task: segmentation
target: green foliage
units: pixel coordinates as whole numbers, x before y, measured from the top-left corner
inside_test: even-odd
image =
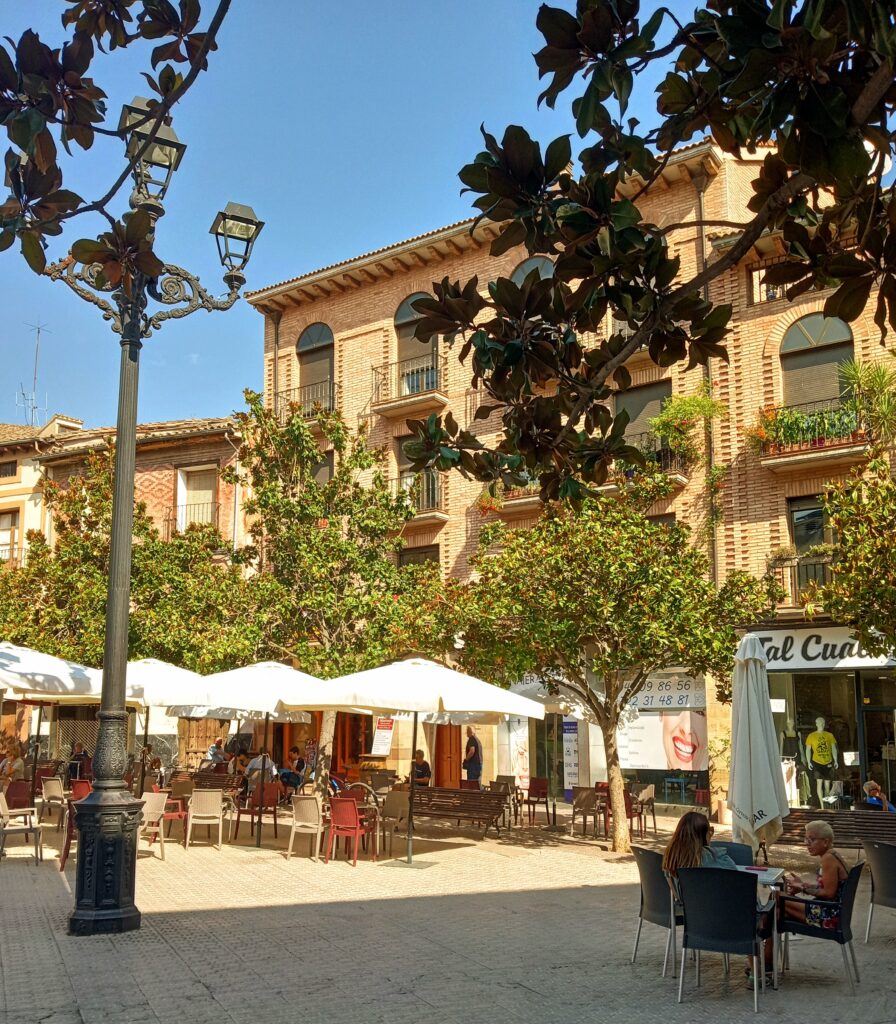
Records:
[[[521,470],[540,481],[543,498],[581,500],[607,479],[624,446],[624,424],[612,417],[613,394],[631,385],[625,361],[642,347],[660,367],[683,362],[689,367],[722,357],[732,309],[703,299],[704,287],[743,261],[763,232],[781,232],[788,259],[765,272],[767,282],[786,286],[790,299],[812,288],[832,289],[825,312],[854,321],[877,287],[876,320],[882,334],[896,323],[896,197],[884,169],[894,149],[893,118],[896,30],[887,5],[871,0],[813,0],[809,3],[745,0],[699,7],[684,25],[666,7],[651,9],[635,0],[579,0],[574,11],[542,5],[536,22],[546,44],[535,56],[540,76],[548,81],[541,97],[551,108],[574,83],[580,87],[571,104],[579,136],[587,141],[574,168],[567,135],[543,148],[518,126],[509,126],[500,140],[483,129],[484,149],[459,172],[480,216],[498,227],[494,255],[518,244],[554,259],[554,277],[517,284],[500,277],[481,296],[477,280],[436,283],[433,298],[417,300],[420,340],[441,336],[470,364],[473,381],[503,413],[501,439],[489,448],[470,431],[451,431],[435,416],[417,426],[411,453],[418,469],[433,464],[487,482],[519,483]],[[732,156],[771,144],[755,168],[748,216],[732,226],[741,233],[719,257],[684,280],[665,236],[695,223],[659,225],[645,218],[638,200],[662,173],[673,149],[705,132]],[[668,70],[657,90],[657,116],[646,129],[624,115],[632,92],[655,80],[658,66]]]
[[[840,374],[845,388],[850,397],[850,404],[855,411],[861,428],[866,432],[872,444],[893,445],[896,440],[896,363],[891,355],[884,361],[869,362],[860,360],[850,360],[841,365]]]
[[[726,696],[740,625],[756,620],[771,606],[768,583],[737,572],[718,588],[710,581],[707,555],[692,545],[686,527],[653,524],[644,514],[655,496],[650,481],[623,491],[621,498],[603,497],[586,502],[580,513],[561,505],[550,506],[530,530],[505,532],[503,548],[496,554],[476,557],[477,578],[468,582],[450,581],[443,634],[463,633],[464,645],[458,656],[466,669],[489,680],[511,684],[530,671],[589,706],[603,731],[610,774],[621,776],[614,738],[621,714],[652,672],[677,665],[714,674]],[[616,836],[617,843],[627,843],[627,837]]]
[[[727,416],[727,405],[713,397],[710,382],[704,382],[696,393],[688,395],[674,395],[665,401],[659,415],[647,421],[650,430],[671,450],[682,457],[689,466],[697,463],[703,455],[704,439],[702,435],[712,421]]]
[[[896,486],[888,459],[879,450],[865,467],[856,467],[848,480],[832,483],[822,502],[837,544],[829,582],[821,585],[811,582],[804,596],[805,609],[812,614],[822,609],[835,620],[850,627],[865,649],[872,655],[891,655],[896,648],[896,502]]]
[[[211,527],[192,527],[167,542],[160,537],[141,503],[135,507],[129,648],[129,658],[154,657],[206,673],[234,667],[265,657],[265,579],[247,581],[239,568],[230,564],[222,537]],[[85,471],[62,484],[48,480],[43,487],[46,506],[53,516],[54,542],[52,549],[41,532],[31,531],[26,565],[0,572],[0,635],[11,641],[94,666],[101,666],[103,656],[112,506],[112,453],[111,448],[88,456]]]
[[[169,108],[188,91],[197,74],[208,67],[207,54],[217,48],[215,37],[230,4],[219,3],[206,31],[197,31],[202,13],[200,0],[179,0],[177,5],[167,0],[68,0],[60,22],[67,37],[61,46],[49,46],[30,28],[16,42],[8,37],[0,48],[0,118],[12,147],[4,155],[10,195],[0,208],[0,252],[19,240],[25,262],[37,273],[45,271],[47,238],[61,234],[65,222],[84,213],[105,212],[105,205],[116,194],[127,173],[100,198],[90,203],[63,187],[63,169],[56,139],[71,158],[73,146],[85,151],[91,148],[97,134],[125,138],[117,126],[118,111],[112,111],[112,127],[107,121],[106,92],[89,76],[97,54],[151,40],[156,42],[149,59],[154,70],[167,61],[155,77],[145,72],[142,78],[161,99],[155,100],[143,126],[152,134],[167,121]],[[106,214],[113,228],[98,240],[100,249],[109,253],[132,228]],[[103,260],[105,278],[112,284],[123,277],[126,288],[133,268],[110,258]],[[149,266],[152,258],[150,237],[143,262]],[[174,65],[188,66],[183,75]]]
[[[265,409],[260,395],[246,392],[248,411],[238,415],[242,440],[239,452],[240,477],[251,490],[245,504],[255,545],[241,557],[272,581],[276,602],[270,610],[270,637],[280,656],[292,658],[305,671],[325,678],[376,666],[426,646],[425,618],[438,599],[440,584],[437,564],[398,566],[402,529],[414,513],[411,497],[404,489],[390,487],[384,475],[384,452],[370,448],[364,431],[352,435],[338,412],[321,412],[317,421],[324,447],[333,449],[333,471],[330,480],[314,479],[323,459],[321,443],[299,407],[282,419]]]

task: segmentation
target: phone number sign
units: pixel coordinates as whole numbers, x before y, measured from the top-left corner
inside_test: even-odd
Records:
[[[629,702],[628,706],[641,710],[658,710],[696,708],[706,708],[705,683],[703,677],[695,677],[681,673],[657,673],[648,678],[642,688]]]

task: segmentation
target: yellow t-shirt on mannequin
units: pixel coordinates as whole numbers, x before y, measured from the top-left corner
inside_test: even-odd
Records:
[[[833,761],[833,750],[836,745],[836,738],[829,731],[813,731],[806,739],[806,746],[810,749],[813,761],[820,765],[830,765]]]

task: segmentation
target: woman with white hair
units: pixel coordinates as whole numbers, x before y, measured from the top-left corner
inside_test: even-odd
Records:
[[[786,879],[786,890],[788,895],[804,895],[804,900],[782,900],[784,916],[822,928],[833,929],[838,928],[840,913],[839,902],[841,898],[843,886],[848,876],[848,870],[842,858],[834,850],[834,831],[826,821],[816,820],[807,824],[805,828],[805,842],[808,854],[819,858],[819,867],[814,880],[806,880],[795,874],[787,874]],[[817,901],[831,901],[833,905]]]

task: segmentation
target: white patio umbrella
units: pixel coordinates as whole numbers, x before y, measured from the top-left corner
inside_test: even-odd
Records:
[[[384,714],[412,712],[414,716],[412,747],[416,747],[419,715],[473,714],[481,722],[500,722],[506,715],[544,719],[545,707],[532,700],[434,662],[419,658],[406,660],[324,681],[283,698],[280,705],[285,709],[325,709],[350,710],[361,708]],[[413,796],[415,788],[414,773],[411,771],[407,839],[407,860],[412,864],[413,848]]]
[[[750,844],[755,851],[761,842],[773,843],[782,833],[782,819],[790,812],[781,769],[778,742],[773,723],[766,668],[767,660],[761,641],[752,633],[743,637],[736,653],[733,677],[731,764],[728,805],[732,812],[734,840]]]
[[[541,680],[535,679],[513,684],[511,688],[511,692],[542,704],[547,714],[557,714],[593,724],[597,724],[595,717],[588,707],[571,695],[563,693],[550,694]]]
[[[182,717],[219,717],[223,718],[264,720],[263,749],[268,747],[268,726],[271,720],[311,722],[310,716],[298,709],[287,709],[279,706],[280,697],[300,686],[318,686],[322,681],[279,662],[267,661],[209,675],[201,678],[208,695],[204,701],[195,703],[205,707],[208,715],[187,715]],[[267,755],[262,754],[261,778],[266,776]],[[261,846],[260,822],[256,832],[256,846]],[[262,812],[259,803],[259,818]]]

